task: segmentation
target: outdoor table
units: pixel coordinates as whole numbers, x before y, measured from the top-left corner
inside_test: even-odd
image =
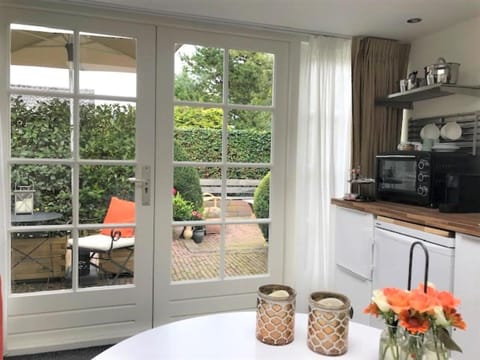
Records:
[[[31,214],[11,214],[11,220],[13,225],[37,225],[41,223],[49,222],[61,218],[62,214],[54,212],[35,212]]]
[[[325,356],[311,351],[307,346],[307,314],[297,313],[295,319],[295,328],[294,341],[288,345],[276,346],[265,344],[256,339],[255,331],[256,325],[256,313],[253,311],[241,312],[221,313],[197,317],[170,323],[145,331],[127,339],[109,348],[93,359],[97,360],[158,359],[166,360],[227,359],[289,359],[332,359],[332,356]],[[356,323],[350,321],[348,350],[346,354],[334,357],[339,359],[362,360],[368,360],[377,359],[380,334],[380,330],[375,328]]]
[[[14,233],[11,240],[12,255],[11,262],[11,266],[12,280],[33,280],[59,277],[63,277],[65,272],[65,260],[66,236],[58,234],[54,232],[37,231],[33,232],[22,232]],[[32,214],[11,214],[12,225],[16,226],[20,226],[45,224],[54,220],[61,218],[62,214],[54,212],[35,212]]]

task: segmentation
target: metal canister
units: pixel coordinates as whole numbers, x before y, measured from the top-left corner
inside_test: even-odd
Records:
[[[437,59],[437,63],[429,65],[424,68],[425,72],[425,76],[427,80],[427,85],[432,85],[436,83],[452,84],[456,84],[458,77],[460,63],[447,62],[444,58],[441,57]]]
[[[285,345],[292,342],[294,339],[295,315],[295,307],[296,293],[294,289],[289,286],[274,284],[264,285],[259,287],[257,294],[256,334],[257,339],[264,343],[272,345]],[[276,293],[284,294],[284,296],[277,296]]]
[[[326,292],[315,292],[310,295],[309,300],[309,309],[307,339],[307,345],[313,351],[324,355],[333,356],[341,355],[347,352],[348,346],[348,341],[349,321],[351,314],[351,307],[349,298],[341,293]]]

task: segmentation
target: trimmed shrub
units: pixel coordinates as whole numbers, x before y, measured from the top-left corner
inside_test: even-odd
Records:
[[[179,159],[176,155],[175,160],[184,161],[204,161],[213,162],[221,160],[222,138],[221,133],[221,129],[185,129],[175,129],[174,134],[175,142],[184,150],[185,158]],[[270,163],[271,132],[249,130],[228,130],[228,162],[235,162]],[[253,168],[229,168],[227,176],[232,179],[262,179],[268,171],[268,169],[262,168]],[[198,170],[200,178],[220,178],[220,169],[215,167],[202,168]]]
[[[176,191],[180,193],[183,199],[193,204],[195,209],[201,209],[203,205],[203,197],[198,173],[196,169],[191,167],[174,167],[174,181],[173,185]],[[183,161],[187,160],[187,155],[180,145],[179,146],[175,140],[174,145],[174,157],[176,161]]]
[[[269,218],[269,206],[270,184],[270,172],[268,172],[266,176],[262,179],[255,191],[254,196],[254,201],[253,205],[255,216],[258,218]],[[261,224],[259,225],[264,236],[267,242],[269,239],[269,224]]]
[[[36,98],[32,99],[22,96],[12,96],[11,101],[11,123],[12,157],[24,158],[71,159],[71,146],[70,101],[62,99]],[[135,158],[135,107],[130,105],[112,104],[95,105],[89,102],[80,102],[80,154],[82,159],[118,159],[131,160]],[[133,200],[135,188],[127,179],[135,175],[135,169],[129,166],[105,165],[81,165],[79,192],[80,204],[79,213],[80,223],[102,223],[111,196]],[[12,180],[11,187],[13,191],[16,184],[21,185],[35,184],[35,206],[37,211],[54,211],[64,214],[64,221],[71,221],[72,213],[71,185],[72,169],[66,165],[14,164],[11,172]],[[176,161],[189,161],[212,162],[221,161],[222,137],[220,128],[176,128],[174,132],[174,149]],[[270,159],[271,133],[266,131],[228,129],[228,162],[268,163]],[[183,198],[193,204],[197,210],[201,209],[203,202],[199,178],[220,178],[220,167],[209,167],[199,168],[178,166],[174,170],[174,187],[181,193]],[[226,170],[229,179],[262,179],[269,170],[265,168],[231,167]]]

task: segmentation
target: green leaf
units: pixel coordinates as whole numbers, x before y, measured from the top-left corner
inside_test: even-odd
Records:
[[[439,340],[444,344],[446,348],[453,351],[462,352],[461,348],[457,345],[451,337],[449,332],[444,328],[438,328],[437,332]]]

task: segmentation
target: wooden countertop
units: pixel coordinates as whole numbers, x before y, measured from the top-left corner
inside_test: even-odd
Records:
[[[480,213],[443,213],[436,209],[411,205],[381,201],[369,202],[362,202],[348,201],[341,199],[331,199],[332,204],[343,207],[353,209],[391,218],[418,224],[462,233],[475,236],[480,237]]]

